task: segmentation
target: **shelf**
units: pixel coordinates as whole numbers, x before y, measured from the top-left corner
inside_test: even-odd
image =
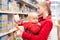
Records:
[[[26,5],[32,8],[38,8],[36,6],[24,0],[19,0],[17,1],[23,4],[27,4]]]
[[[0,13],[4,13],[13,14],[28,14],[24,12],[23,13],[21,12],[16,12],[6,11],[0,11]]]
[[[0,37],[8,34],[17,30],[18,29],[14,28],[10,30],[9,31],[4,33],[0,33]]]

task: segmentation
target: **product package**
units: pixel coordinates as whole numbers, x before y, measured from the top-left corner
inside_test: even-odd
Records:
[[[0,33],[3,32],[7,32],[8,30],[7,31],[8,27],[8,15],[6,14],[0,14]]]

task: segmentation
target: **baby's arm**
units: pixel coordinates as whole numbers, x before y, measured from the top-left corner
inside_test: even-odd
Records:
[[[39,32],[40,30],[40,25],[36,24],[32,24],[29,26],[29,30],[33,33],[35,34]]]

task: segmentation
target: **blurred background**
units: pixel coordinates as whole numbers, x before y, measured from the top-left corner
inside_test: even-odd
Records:
[[[14,31],[16,31],[14,24],[15,25],[13,18],[14,20],[14,15],[18,15],[20,16],[19,17],[22,21],[26,22],[24,21],[27,21],[27,14],[30,12],[36,11],[35,12],[37,11],[37,7],[38,3],[43,2],[47,2],[50,6],[50,8],[52,12],[52,18],[53,24],[53,28],[50,34],[48,39],[51,40],[60,40],[60,0],[0,0],[0,40],[19,40],[17,39],[22,40],[20,38],[15,35]],[[17,16],[15,16],[17,17],[19,16]]]

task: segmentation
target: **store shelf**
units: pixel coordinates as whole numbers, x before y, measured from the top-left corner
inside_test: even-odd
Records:
[[[25,13],[20,12],[16,12],[6,11],[0,11],[0,13],[4,13],[13,14],[28,14],[24,12]]]
[[[25,4],[30,7],[33,8],[38,8],[36,6],[24,0],[18,0],[20,3]]]
[[[10,30],[9,31],[4,33],[0,33],[0,37],[8,34],[17,30],[18,29],[14,28]]]

